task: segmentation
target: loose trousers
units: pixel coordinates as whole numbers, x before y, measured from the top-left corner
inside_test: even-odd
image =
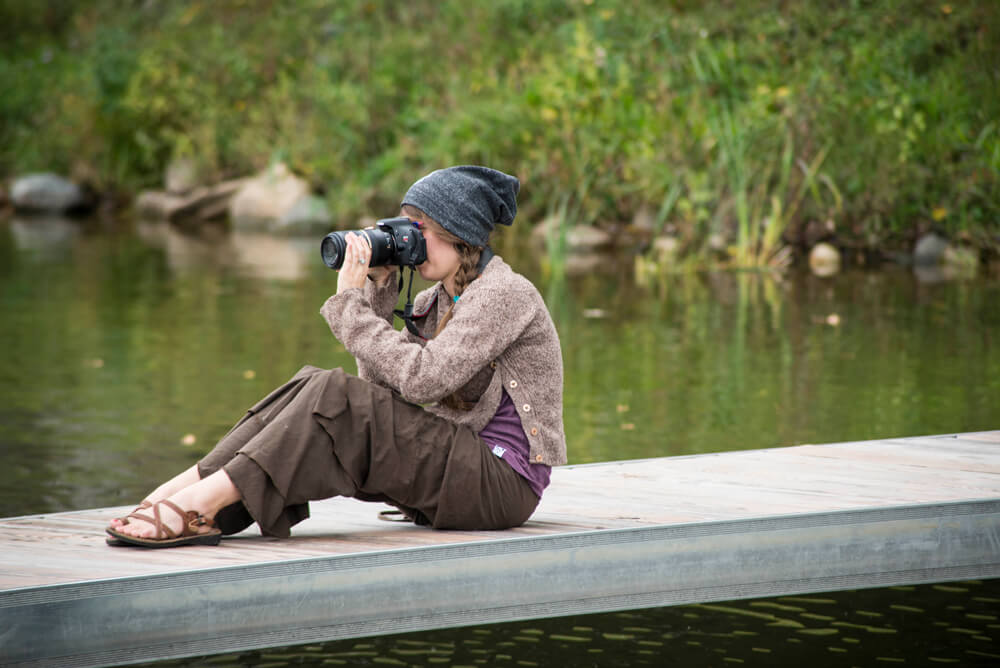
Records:
[[[406,401],[388,389],[347,374],[342,369],[325,370],[307,366],[253,407],[197,466],[201,478],[223,468],[241,494],[241,501],[218,512],[215,522],[225,534],[237,533],[256,521],[265,535],[288,537],[291,527],[309,516],[308,501],[343,496],[395,505],[418,523],[441,529],[502,529],[518,526],[527,520],[539,502],[526,480],[495,454],[470,428],[450,422]]]

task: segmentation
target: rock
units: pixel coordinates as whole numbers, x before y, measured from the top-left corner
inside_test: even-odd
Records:
[[[324,200],[314,195],[305,195],[297,200],[290,210],[283,214],[273,227],[272,231],[285,235],[304,235],[321,234],[330,230],[332,223],[332,217]]]
[[[678,239],[672,236],[660,236],[653,241],[652,248],[652,253],[655,259],[659,262],[672,262],[676,257],[680,248],[680,243]]]
[[[807,222],[801,236],[801,240],[804,245],[808,247],[814,247],[822,241],[830,239],[833,235],[835,231],[835,226],[832,220],[828,219],[824,221],[811,220]]]
[[[135,208],[140,217],[149,220],[168,220],[175,223],[206,221],[224,217],[228,211],[230,200],[239,189],[245,185],[246,179],[236,179],[209,186],[196,188],[184,196],[158,191],[143,191],[136,199]]]
[[[974,278],[978,272],[980,261],[979,254],[973,249],[962,246],[949,246],[945,251],[942,257],[942,264],[957,278]]]
[[[648,237],[652,235],[655,231],[656,226],[655,216],[652,210],[647,206],[642,206],[636,213],[630,226],[631,229],[634,233]]]
[[[544,250],[550,236],[554,242],[558,242],[559,226],[560,221],[558,216],[552,216],[535,225],[531,232],[531,241],[533,246]]]
[[[596,227],[584,225],[568,227],[565,232],[566,238],[566,249],[572,252],[586,252],[608,247],[614,244],[614,237],[608,232]],[[547,246],[549,238],[557,244],[561,233],[560,226],[560,218],[556,216],[551,216],[540,223],[533,229],[531,235],[532,241],[535,246],[544,250]]]
[[[291,173],[283,163],[277,163],[244,184],[229,202],[229,214],[234,229],[247,230],[268,230],[275,226],[285,215],[290,213],[300,199],[310,194],[308,183]]]
[[[248,182],[244,179],[235,179],[216,184],[212,186],[197,188],[181,199],[173,209],[168,212],[167,218],[172,222],[178,223],[187,220],[203,221],[224,218],[228,211],[231,200],[240,189]]]
[[[609,267],[614,265],[614,261],[612,257],[608,255],[595,252],[569,254],[565,259],[564,268],[566,276],[576,277],[590,274],[607,269]]]
[[[167,220],[170,212],[179,205],[184,198],[161,191],[142,191],[136,198],[133,208],[140,219],[149,220]]]
[[[181,158],[171,161],[165,172],[165,186],[167,193],[175,195],[185,195],[197,187],[200,180],[200,171],[195,161],[189,158]]]
[[[12,184],[10,196],[15,209],[22,211],[55,212],[66,212],[88,208],[92,203],[84,190],[70,180],[52,173],[37,173],[18,178]]]
[[[913,261],[915,265],[922,266],[936,265],[940,263],[949,245],[947,240],[933,233],[928,233],[920,238],[915,247],[913,254]]]
[[[710,250],[716,254],[724,256],[728,254],[728,243],[724,234],[718,233],[711,233],[707,240],[707,245]]]
[[[809,255],[809,265],[811,270],[815,275],[823,277],[834,275],[840,271],[841,259],[840,253],[837,248],[828,243],[819,243],[812,248]]]
[[[591,252],[603,248],[607,248],[613,245],[614,241],[614,237],[607,231],[591,226],[574,226],[567,231],[566,238],[567,246],[570,251]]]

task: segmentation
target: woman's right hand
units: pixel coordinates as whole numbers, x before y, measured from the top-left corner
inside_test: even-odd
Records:
[[[391,278],[395,271],[395,267],[378,266],[376,267],[371,267],[368,272],[368,277],[375,282],[377,286],[384,287],[388,285]]]

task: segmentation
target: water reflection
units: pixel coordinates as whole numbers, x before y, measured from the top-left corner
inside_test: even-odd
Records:
[[[998,281],[985,278],[932,284],[917,282],[909,269],[845,273],[829,280],[806,274],[716,273],[664,275],[645,288],[634,283],[627,258],[581,276],[546,278],[516,238],[506,236],[498,251],[538,283],[560,332],[564,350],[566,423],[571,461],[578,463],[774,446],[995,428],[996,397],[1000,395],[1000,357],[996,339],[1000,317]],[[317,310],[336,287],[336,275],[320,263],[315,240],[229,234],[213,226],[191,235],[161,223],[82,232],[79,222],[30,220],[0,224],[0,416],[0,440],[8,462],[28,450],[38,455],[0,473],[4,493],[0,514],[9,515],[124,503],[145,492],[163,473],[187,467],[219,438],[246,408],[305,363],[354,369],[354,361],[332,337]],[[63,474],[65,460],[73,462],[73,475]]]
[[[14,217],[9,223],[11,236],[15,245],[18,250],[41,254],[49,259],[56,259],[63,256],[65,250],[80,234],[81,228],[78,222],[61,216],[40,216],[31,217]]]
[[[250,278],[292,281],[304,279],[318,256],[319,241],[310,238],[280,237],[259,233],[226,230],[216,225],[207,225],[195,232],[184,232],[163,221],[137,223],[136,227],[139,237],[151,245],[164,249],[169,268],[177,274],[232,269]]]
[[[336,286],[336,275],[320,263],[315,241],[232,235],[211,227],[191,236],[160,223],[93,230],[73,220],[15,219],[0,227],[0,516],[128,504],[144,494],[167,474],[190,466],[253,402],[306,363],[354,368],[353,360],[332,337],[317,311]],[[848,272],[833,278],[724,273],[664,275],[645,288],[634,283],[629,262],[606,262],[594,273],[547,279],[515,237],[506,236],[498,248],[506,259],[537,282],[561,333],[565,366],[565,420],[573,463],[995,428],[1000,384],[1000,283],[993,278],[927,283],[902,268],[870,273]],[[999,592],[995,581],[952,591],[936,587],[676,608],[401,636],[213,658],[212,663],[243,665],[302,663],[417,665],[498,662],[550,665],[662,665],[664,655],[682,665],[823,663],[868,665],[885,659],[986,665],[994,660]],[[899,654],[901,633],[915,654]]]

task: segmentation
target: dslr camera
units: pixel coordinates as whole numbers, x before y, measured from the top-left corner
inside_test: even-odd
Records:
[[[404,217],[377,220],[374,228],[351,231],[337,231],[329,234],[321,241],[321,253],[324,263],[332,269],[338,270],[342,267],[346,251],[346,235],[356,233],[364,234],[371,243],[372,254],[369,267],[390,265],[414,267],[427,261],[426,240],[414,220]]]

